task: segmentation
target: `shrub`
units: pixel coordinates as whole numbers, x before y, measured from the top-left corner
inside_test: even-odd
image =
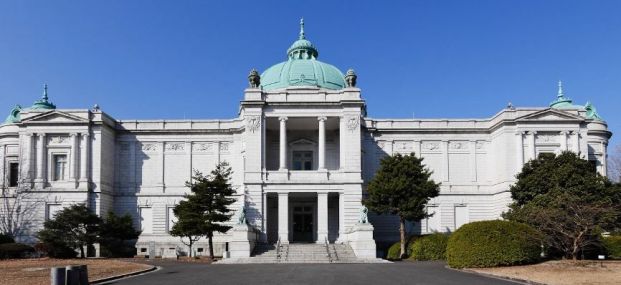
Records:
[[[10,236],[3,233],[0,233],[0,244],[13,243],[15,243],[15,240]]]
[[[401,250],[400,245],[400,241],[391,245],[388,250],[387,254],[386,259],[391,260],[399,260],[401,259],[400,254]]]
[[[40,246],[41,249],[45,248],[46,251],[47,249],[47,254],[49,257],[56,258],[74,258],[78,255],[77,254],[76,250],[60,242],[53,242],[49,243],[44,243],[44,245]]]
[[[34,249],[30,246],[25,244],[17,243],[5,243],[0,245],[0,259],[17,258],[24,258],[29,254],[34,253]]]
[[[613,259],[621,259],[621,235],[613,235],[615,236],[610,236],[602,238],[602,242],[606,251],[608,258]]]
[[[484,267],[505,266],[532,263],[537,261],[540,257],[541,245],[541,238],[539,232],[527,225],[509,221],[496,220],[492,221],[483,221],[470,223],[462,226],[449,237],[446,254],[448,265],[455,268],[472,267]]]
[[[449,238],[448,234],[440,233],[435,233],[428,235],[424,236],[416,240],[410,245],[411,252],[409,258],[412,259],[421,261],[434,260],[446,260],[446,253],[447,243]]]

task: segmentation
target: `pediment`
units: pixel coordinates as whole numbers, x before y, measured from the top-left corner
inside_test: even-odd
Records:
[[[300,139],[293,141],[288,144],[292,145],[313,145],[317,144],[313,141],[306,139]]]
[[[555,109],[549,108],[517,118],[516,121],[583,121],[584,119],[583,117],[563,111]]]
[[[59,111],[52,111],[36,115],[22,120],[22,123],[85,123],[89,120],[74,115]]]

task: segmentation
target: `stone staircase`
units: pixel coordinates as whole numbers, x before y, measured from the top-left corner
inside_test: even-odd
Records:
[[[225,259],[217,263],[224,264],[255,263],[348,263],[371,263],[382,262],[378,259],[358,259],[350,246],[345,244],[325,244],[303,243],[282,244],[279,249],[273,244],[263,244],[259,243],[255,247],[252,257],[240,259]]]

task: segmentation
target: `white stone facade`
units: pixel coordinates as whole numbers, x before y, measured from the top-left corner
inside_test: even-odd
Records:
[[[238,118],[230,120],[132,120],[116,120],[100,110],[24,110],[20,123],[0,125],[0,185],[7,194],[21,189],[31,193],[31,199],[42,201],[36,216],[36,221],[22,239],[31,240],[43,221],[61,208],[74,203],[85,203],[101,216],[111,210],[119,214],[130,213],[143,232],[137,244],[139,254],[147,254],[147,248],[154,247],[156,256],[171,248],[185,249],[178,239],[167,234],[174,221],[171,210],[189,190],[185,185],[195,170],[208,174],[218,162],[227,161],[234,170],[233,181],[238,200],[232,209],[240,209],[244,202],[249,226],[257,231],[255,238],[264,242],[326,242],[347,242],[357,246],[359,210],[366,186],[379,166],[382,157],[398,153],[414,153],[423,157],[425,163],[433,172],[433,179],[441,183],[441,195],[430,202],[428,211],[436,213],[432,218],[409,225],[411,233],[452,231],[467,222],[499,218],[511,200],[508,190],[523,163],[543,152],[573,151],[594,162],[599,173],[606,173],[606,149],[610,134],[604,121],[587,119],[583,109],[561,110],[546,108],[507,108],[488,119],[375,119],[366,117],[366,106],[359,89],[351,87],[340,90],[329,90],[313,87],[291,87],[275,91],[263,91],[259,88],[246,88]],[[375,241],[389,241],[398,239],[398,221],[394,217],[371,215]],[[215,236],[215,253],[222,254],[235,235],[231,232]],[[11,184],[11,174],[17,164],[19,171],[19,185]],[[62,163],[59,158],[67,161],[58,180],[55,163]],[[206,242],[199,241],[197,248],[207,253]]]

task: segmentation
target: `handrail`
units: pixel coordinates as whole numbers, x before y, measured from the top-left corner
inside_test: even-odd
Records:
[[[325,237],[325,245],[327,253],[328,258],[330,263],[332,263],[333,262],[329,248],[329,244],[328,239],[329,238]]]
[[[280,261],[281,259],[280,252],[281,243],[281,239],[279,236],[276,246],[276,255],[277,261],[281,262]]]

